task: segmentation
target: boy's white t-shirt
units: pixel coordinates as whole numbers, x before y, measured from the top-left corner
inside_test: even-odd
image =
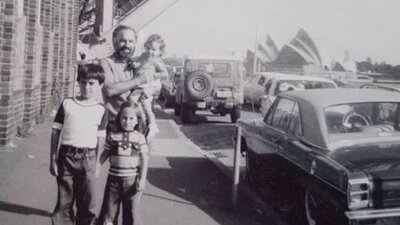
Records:
[[[107,113],[106,107],[100,102],[94,105],[85,106],[78,104],[71,98],[65,98],[63,101],[58,110],[52,127],[55,129],[61,130],[61,144],[75,147],[86,148],[96,148],[97,144],[97,137],[106,137]]]

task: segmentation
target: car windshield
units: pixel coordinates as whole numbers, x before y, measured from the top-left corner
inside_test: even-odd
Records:
[[[324,112],[328,133],[331,137],[335,139],[334,135],[340,134],[340,138],[363,137],[378,137],[400,135],[399,128],[399,102],[368,102],[364,103],[357,103],[343,104],[326,107]]]
[[[199,70],[203,70],[210,74],[213,77],[227,78],[231,77],[231,69],[230,64],[226,63],[200,63],[199,62],[198,67]]]
[[[281,80],[277,82],[277,85],[275,89],[275,95],[279,94],[281,92],[293,90],[315,89],[328,88],[335,88],[335,85],[332,83],[320,81],[316,81],[298,80]]]

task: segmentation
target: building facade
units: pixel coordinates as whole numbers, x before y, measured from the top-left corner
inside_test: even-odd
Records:
[[[0,146],[4,146],[10,143],[17,134],[24,135],[35,124],[41,122],[50,115],[53,106],[57,105],[62,98],[71,94],[76,61],[78,21],[79,11],[79,0],[0,0]]]

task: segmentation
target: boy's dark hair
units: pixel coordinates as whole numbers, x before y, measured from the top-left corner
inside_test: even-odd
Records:
[[[83,61],[86,57],[86,54],[85,53],[81,53],[80,56]]]
[[[133,108],[137,117],[137,121],[138,121],[137,125],[135,126],[135,130],[140,131],[144,125],[144,118],[142,118],[143,114],[139,105],[136,103],[132,101],[126,101],[128,102],[124,102],[121,106],[116,117],[115,122],[117,130],[118,131],[122,131],[120,116],[121,118],[121,112],[122,112],[124,108]]]
[[[153,42],[158,42],[160,45],[160,49],[161,53],[164,53],[165,47],[166,46],[164,41],[160,35],[158,34],[151,34],[153,35],[149,36],[144,44],[144,46],[146,49],[150,49]]]
[[[135,29],[131,27],[125,25],[121,25],[117,27],[116,27],[113,32],[112,35],[113,41],[114,39],[117,35],[118,35],[120,31],[125,30],[129,30],[133,31],[135,35],[135,39],[137,39],[137,33]]]
[[[81,65],[78,70],[77,80],[78,82],[83,79],[87,79],[86,80],[90,79],[94,79],[98,80],[99,84],[103,84],[105,79],[104,71],[102,67],[100,65],[91,63],[87,63],[89,64]]]

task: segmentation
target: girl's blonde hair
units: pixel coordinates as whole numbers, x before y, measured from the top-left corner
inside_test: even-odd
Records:
[[[165,46],[166,46],[164,41],[160,35],[158,34],[153,34],[149,36],[144,44],[145,49],[150,49],[153,42],[158,42],[160,45],[160,49],[161,55],[163,54],[165,50]]]
[[[121,118],[121,111],[122,113],[123,109],[128,108],[128,107],[133,109],[138,121],[134,129],[140,132],[142,132],[143,126],[145,126],[144,121],[145,118],[143,118],[144,114],[144,113],[141,107],[136,102],[130,101],[126,101],[128,102],[124,102],[121,106],[115,120],[116,127],[118,131],[123,131],[122,127],[121,126],[121,121],[120,116]]]

